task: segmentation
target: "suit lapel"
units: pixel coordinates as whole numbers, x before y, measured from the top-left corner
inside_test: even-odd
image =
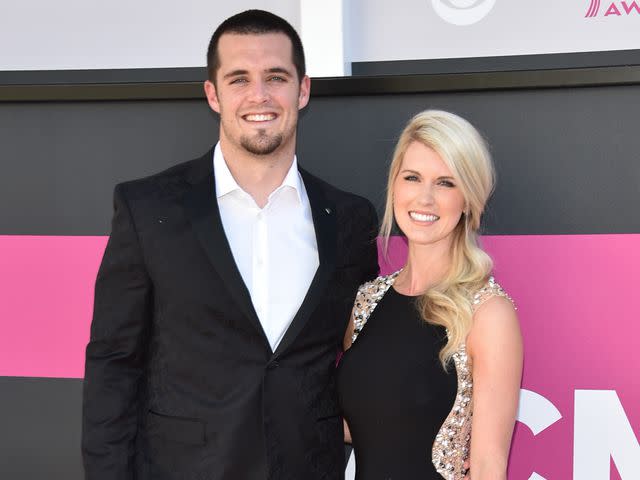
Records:
[[[206,156],[208,161],[208,167],[205,174],[198,175],[193,184],[184,197],[183,206],[197,236],[210,261],[223,281],[225,287],[229,292],[236,303],[244,314],[258,330],[268,346],[268,340],[253,306],[248,290],[237,267],[222,224],[215,192],[215,184],[212,165],[212,152]]]
[[[274,352],[274,356],[278,356],[290,346],[303,328],[323,296],[327,284],[335,267],[337,234],[337,228],[335,206],[325,197],[324,188],[318,180],[300,168],[310,204],[318,249],[319,265],[311,284],[299,309],[281,341]]]

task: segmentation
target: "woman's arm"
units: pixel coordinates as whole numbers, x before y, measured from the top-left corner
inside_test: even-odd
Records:
[[[352,442],[352,440],[350,432],[349,427],[345,419],[343,417],[344,437],[344,443],[351,444]]]
[[[351,347],[352,343],[352,338],[354,331],[355,327],[354,322],[354,315],[355,305],[350,315],[349,321],[346,329],[344,334],[343,343],[343,351],[347,351]]]
[[[474,314],[473,325],[467,340],[467,351],[471,358],[473,385],[473,413],[470,456],[470,475],[472,480],[506,480],[507,463],[518,403],[522,371],[523,355],[522,339],[517,317],[512,303],[504,297],[494,296],[481,305]]]

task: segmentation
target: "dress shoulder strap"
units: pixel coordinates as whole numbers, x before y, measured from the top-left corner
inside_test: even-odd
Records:
[[[472,308],[474,313],[485,301],[495,296],[498,296],[506,298],[511,302],[515,309],[517,309],[514,301],[507,293],[495,280],[493,276],[491,276],[482,288],[476,291],[472,298]]]
[[[388,275],[380,276],[375,279],[360,286],[356,295],[352,315],[352,320],[354,325],[354,329],[351,340],[354,342],[364,327],[371,314],[384,295],[393,284],[400,271]]]

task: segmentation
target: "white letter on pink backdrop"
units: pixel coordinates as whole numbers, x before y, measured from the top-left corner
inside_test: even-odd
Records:
[[[563,416],[551,401],[535,392],[521,388],[520,394],[517,420],[525,425],[531,430],[534,435],[537,435],[560,419]],[[533,472],[528,480],[547,480],[535,472]]]
[[[622,480],[631,480],[640,479],[640,446],[616,392],[612,390],[576,390],[574,398],[574,445],[573,476],[574,480],[605,480],[610,478],[610,459],[613,459]]]

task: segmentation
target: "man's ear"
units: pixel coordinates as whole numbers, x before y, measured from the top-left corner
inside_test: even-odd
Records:
[[[300,89],[299,93],[298,106],[299,110],[303,108],[308,104],[310,96],[310,80],[309,76],[305,75],[302,80],[300,84]]]
[[[215,85],[210,80],[204,81],[204,89],[208,104],[213,111],[220,113],[220,107],[217,94]]]

